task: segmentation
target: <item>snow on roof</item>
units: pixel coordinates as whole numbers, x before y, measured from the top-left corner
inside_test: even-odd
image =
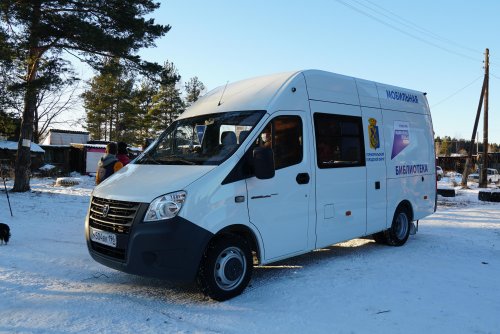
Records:
[[[71,143],[70,146],[77,148],[96,148],[105,149],[107,145],[105,144],[85,144],[75,143]]]
[[[18,143],[17,142],[9,141],[0,141],[0,149],[5,149],[10,150],[17,151],[18,147]],[[31,149],[30,147],[31,152],[45,153],[45,152],[38,144],[32,143],[31,144]]]
[[[76,131],[72,130],[54,129],[49,129],[49,132],[56,133],[62,133],[79,134],[84,134],[89,135],[89,132],[85,131]]]
[[[43,143],[45,145],[68,145],[71,143],[86,143],[89,139],[89,133],[80,131],[61,130],[57,130],[51,129],[48,134]]]
[[[72,146],[68,144],[69,145],[48,145],[42,144],[40,145],[43,149],[50,148],[69,148]]]

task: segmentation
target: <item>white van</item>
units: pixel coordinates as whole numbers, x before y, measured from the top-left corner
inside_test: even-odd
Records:
[[[487,168],[487,182],[492,183],[498,183],[500,180],[500,175],[496,169],[492,168]],[[477,169],[476,171],[468,176],[468,180],[471,181],[480,182],[481,169]]]
[[[215,300],[224,300],[240,294],[249,282],[254,264],[264,265],[353,238],[373,235],[375,241],[401,247],[416,229],[413,222],[435,212],[436,186],[436,170],[432,123],[428,104],[424,93],[318,70],[307,70],[260,77],[234,83],[211,91],[182,114],[143,154],[94,189],[86,221],[86,239],[91,256],[102,264],[128,273],[174,280],[196,280],[202,291]]]

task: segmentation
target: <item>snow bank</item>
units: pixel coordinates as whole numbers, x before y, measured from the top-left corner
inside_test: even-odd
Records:
[[[5,194],[0,191],[0,221],[11,225],[12,239],[8,246],[0,246],[0,333],[302,333],[496,333],[500,327],[500,290],[497,285],[500,274],[500,205],[478,202],[477,189],[458,190],[455,198],[441,198],[435,214],[419,222],[419,232],[402,247],[380,246],[367,239],[356,239],[271,265],[256,268],[250,285],[241,296],[223,303],[207,300],[191,286],[181,286],[162,281],[129,275],[100,265],[89,257],[84,236],[84,221],[95,180],[82,175],[80,184],[72,187],[55,187],[53,179],[32,179],[32,191],[27,193],[10,193],[14,217],[9,216]]]

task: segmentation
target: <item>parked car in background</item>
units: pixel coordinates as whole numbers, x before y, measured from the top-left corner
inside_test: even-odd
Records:
[[[443,169],[439,166],[436,166],[436,176],[438,181],[441,180],[444,175]]]
[[[491,168],[487,168],[487,181],[490,183],[498,183],[500,179],[500,175],[496,169]],[[468,176],[468,181],[480,182],[479,181],[480,170],[478,169],[473,173]]]

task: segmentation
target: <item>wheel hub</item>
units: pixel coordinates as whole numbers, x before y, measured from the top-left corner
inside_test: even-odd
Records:
[[[247,265],[245,257],[242,251],[236,247],[229,247],[220,253],[216,261],[214,272],[215,281],[220,288],[224,290],[231,290],[238,286],[243,280]]]
[[[243,267],[241,262],[238,259],[232,258],[227,263],[225,267],[224,273],[227,278],[231,281],[233,281],[237,279],[237,278],[241,276]]]

